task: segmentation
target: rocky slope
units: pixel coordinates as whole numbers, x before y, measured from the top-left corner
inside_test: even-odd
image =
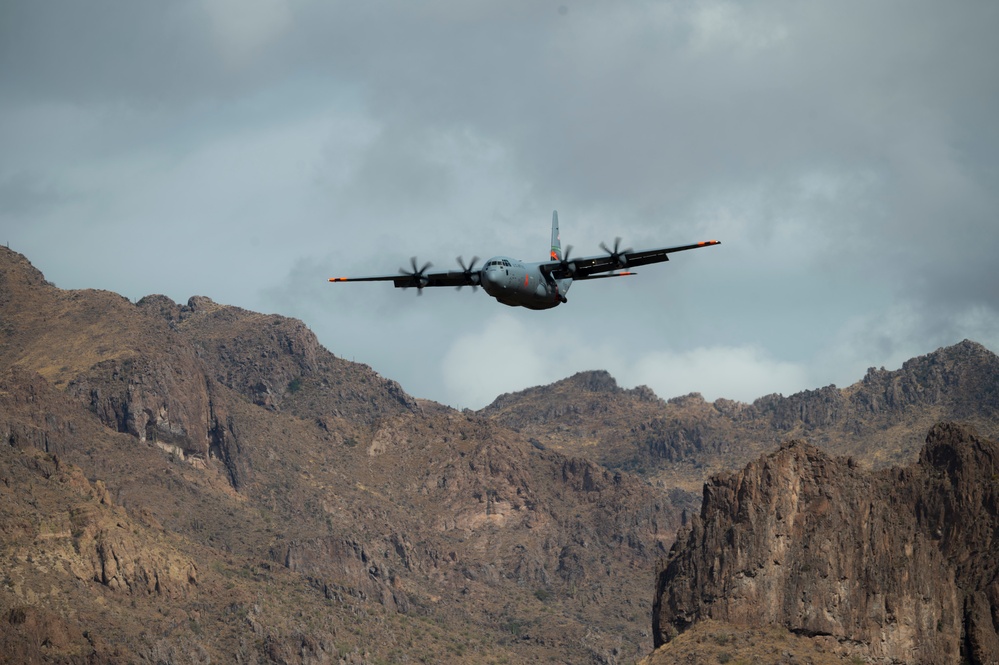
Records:
[[[998,445],[952,423],[933,426],[916,462],[906,467],[869,471],[847,458],[836,458],[797,440],[733,473],[716,475],[705,485],[702,509],[681,532],[659,575],[653,626],[657,645],[671,641],[701,620],[713,619],[751,627],[782,625],[801,635],[827,636],[862,649],[864,656],[877,662],[918,663],[997,662],[999,647],[994,610],[999,604],[999,554],[994,537],[999,527],[999,486],[996,473]]]
[[[855,665],[869,662],[864,649],[857,645],[841,642],[830,636],[811,636],[793,632],[778,624],[755,628],[710,619],[706,619],[695,624],[668,644],[641,660],[638,665],[692,665],[712,663],[743,665],[754,663],[770,665],[840,665],[844,663]]]
[[[898,371],[871,368],[861,381],[844,389],[829,386],[788,396],[768,395],[748,404],[723,399],[707,402],[698,393],[662,401],[645,388],[622,390],[606,372],[587,372],[547,386],[501,396],[481,413],[566,454],[584,454],[609,467],[629,470],[668,486],[696,491],[712,472],[734,470],[791,438],[800,437],[833,454],[850,455],[871,466],[908,463],[916,458],[923,436],[932,424],[941,420],[955,420],[973,425],[984,435],[999,436],[999,357],[978,344],[967,340],[908,361]]]
[[[183,306],[156,295],[135,303],[103,291],[59,291],[20,255],[0,247],[0,422],[2,483],[0,618],[7,617],[7,653],[27,654],[23,660],[220,662],[237,657],[245,662],[533,662],[550,659],[608,663],[633,661],[651,649],[649,576],[674,539],[681,511],[697,507],[685,494],[672,497],[631,475],[541,447],[493,421],[414,399],[365,366],[347,362],[324,350],[301,322],[220,305],[198,296]]]
[[[662,415],[668,405],[645,386],[629,390],[621,388],[607,371],[582,372],[552,384],[501,395],[479,413],[526,435],[542,446],[568,454],[589,457],[608,467],[622,468],[630,465],[635,455],[631,432],[635,424],[650,421]]]
[[[871,371],[862,383],[741,404],[691,395],[663,402],[646,389],[622,390],[606,372],[587,372],[550,386],[501,397],[482,413],[459,412],[406,395],[397,384],[322,348],[302,321],[246,311],[194,296],[184,306],[160,295],[134,302],[102,291],[61,291],[16,253],[0,248],[0,441],[0,622],[0,661],[23,662],[519,662],[628,663],[649,653],[656,561],[667,556],[684,513],[698,514],[702,496],[690,494],[713,469],[734,469],[792,436],[806,436],[823,450],[854,454],[861,464],[832,461],[814,448],[790,445],[777,455],[807,455],[792,468],[826,469],[810,482],[784,474],[782,484],[761,498],[714,541],[720,548],[738,533],[739,550],[706,564],[691,553],[694,577],[679,624],[657,610],[656,640],[675,631],[718,647],[716,658],[739,658],[756,644],[796,656],[808,649],[835,659],[899,654],[909,639],[950,653],[932,631],[965,630],[953,653],[990,654],[992,521],[969,526],[953,516],[991,501],[988,487],[947,494],[953,473],[861,470],[914,457],[931,418],[959,418],[991,436],[996,426],[996,358],[971,341],[911,361],[897,372]],[[740,593],[770,602],[782,584],[851,609],[836,615],[804,598],[779,602],[806,627],[778,636],[700,622],[707,616],[741,620],[743,614],[717,576],[766,541],[736,528],[752,515],[755,530],[778,505],[785,516],[772,533],[802,565],[758,575],[760,583],[741,582]],[[925,575],[914,588],[925,596],[896,595],[908,582],[879,582],[883,567],[916,560],[955,579],[952,605],[925,600],[948,591]],[[822,525],[844,519],[840,499],[869,518],[859,535],[851,523],[821,541]],[[844,588],[808,587],[801,580],[816,571],[848,576]],[[711,523],[711,510],[681,532],[684,543]],[[852,561],[853,536],[870,538],[862,563]],[[786,524],[786,515],[815,508],[817,516]],[[992,458],[983,454],[951,465],[968,468]],[[860,600],[867,579],[864,572],[881,597]],[[727,481],[714,481],[718,514]],[[908,495],[888,491],[893,472]],[[901,619],[913,606],[922,612],[917,619]],[[918,506],[915,521],[897,515]],[[875,616],[881,633],[862,622]]]

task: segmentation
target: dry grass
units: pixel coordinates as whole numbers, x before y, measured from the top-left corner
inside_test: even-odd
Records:
[[[846,662],[855,665],[869,662],[862,648],[848,643],[842,643],[830,637],[807,637],[794,634],[779,625],[756,630],[712,620],[707,620],[696,624],[687,631],[639,662],[639,665],[663,665],[714,664],[745,665],[776,664],[841,665]]]

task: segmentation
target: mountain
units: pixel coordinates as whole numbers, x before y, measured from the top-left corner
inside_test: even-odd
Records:
[[[926,431],[939,420],[955,420],[974,426],[984,435],[999,436],[999,358],[979,344],[967,340],[908,361],[897,371],[870,368],[862,380],[844,390],[831,386],[787,396],[768,395],[748,404],[721,399],[709,403],[697,393],[662,401],[644,387],[624,391],[606,372],[585,372],[552,385],[500,396],[480,413],[553,449],[572,455],[586,455],[609,468],[633,471],[664,486],[696,491],[712,473],[736,469],[790,439],[803,438],[836,455],[851,455],[866,464],[877,467],[914,461]]]
[[[301,321],[246,311],[194,296],[183,306],[161,295],[134,302],[106,291],[58,289],[18,253],[0,247],[0,456],[1,661],[20,662],[535,662],[555,659],[578,663],[631,663],[653,648],[649,622],[655,561],[669,551],[683,512],[697,510],[698,496],[658,489],[628,471],[611,471],[588,459],[559,453],[476,413],[463,413],[409,396],[396,383],[328,352]]]
[[[989,662],[994,650],[994,439],[999,433],[999,360],[970,340],[909,361],[899,371],[872,370],[854,386],[763,397],[750,404],[688,395],[663,401],[646,388],[622,389],[607,372],[585,372],[550,385],[502,396],[481,412],[458,411],[407,395],[396,382],[325,350],[302,321],[227,306],[198,295],[181,304],[156,294],[135,302],[106,291],[58,289],[18,253],[0,247],[0,607],[0,662],[272,662],[287,663],[520,662],[631,663],[651,653],[649,662],[885,662],[924,658],[923,662]]]
[[[825,637],[828,644],[850,647],[862,662],[925,663],[993,663],[999,661],[999,634],[994,616],[999,603],[999,555],[994,538],[999,528],[999,485],[996,472],[999,444],[958,425],[943,422],[932,427],[916,462],[900,468],[866,470],[850,458],[834,458],[806,442],[794,441],[746,466],[742,471],[716,475],[705,485],[702,509],[683,529],[659,573],[654,621],[657,646],[672,641],[699,622],[710,619],[750,628],[785,627],[797,635]]]
[[[605,370],[578,373],[552,384],[501,395],[478,413],[506,426],[527,435],[545,447],[576,455],[587,456],[608,467],[617,468],[628,466],[636,455],[630,431],[636,423],[650,421],[664,414],[667,404],[645,386],[629,390],[620,388],[614,378]]]

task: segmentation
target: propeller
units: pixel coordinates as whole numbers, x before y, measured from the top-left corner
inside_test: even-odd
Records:
[[[418,289],[418,294],[422,296],[422,290],[430,281],[424,274],[426,270],[432,267],[432,263],[428,261],[421,268],[417,268],[417,260],[414,255],[411,259],[411,264],[412,270],[408,271],[403,268],[399,270],[400,275],[411,277],[415,282]]]
[[[616,236],[613,250],[607,247],[605,243],[601,243],[600,246],[619,267],[624,269],[627,265],[627,259],[626,254],[632,251],[632,248],[620,250],[620,246],[621,238]]]
[[[479,272],[474,269],[475,265],[480,258],[475,255],[467,266],[466,266],[461,256],[457,257],[457,261],[462,270],[462,272],[472,285],[473,292],[477,290],[480,280]],[[459,291],[465,284],[461,284],[456,287]]]
[[[576,265],[569,259],[572,249],[572,245],[567,245],[559,264],[560,268],[566,271],[570,277],[574,277],[576,272]]]

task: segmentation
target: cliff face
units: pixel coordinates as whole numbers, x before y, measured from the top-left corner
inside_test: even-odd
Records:
[[[917,463],[904,468],[868,472],[846,458],[832,458],[814,447],[797,440],[733,473],[714,476],[705,486],[702,510],[682,531],[659,573],[654,616],[654,636],[657,646],[669,641],[697,622],[707,618],[758,627],[779,623],[801,634],[830,636],[864,645],[870,657],[884,661],[932,663],[958,662],[962,656],[974,662],[993,663],[999,656],[996,625],[991,609],[998,606],[999,553],[992,539],[999,524],[999,487],[995,473],[997,446],[954,424],[939,424],[931,429]]]
[[[129,433],[143,442],[155,443],[169,450],[175,450],[185,455],[207,456],[209,440],[209,424],[213,416],[209,388],[200,365],[189,347],[173,347],[164,358],[141,357],[104,361],[70,382],[68,392],[87,404],[103,423],[121,432]]]

